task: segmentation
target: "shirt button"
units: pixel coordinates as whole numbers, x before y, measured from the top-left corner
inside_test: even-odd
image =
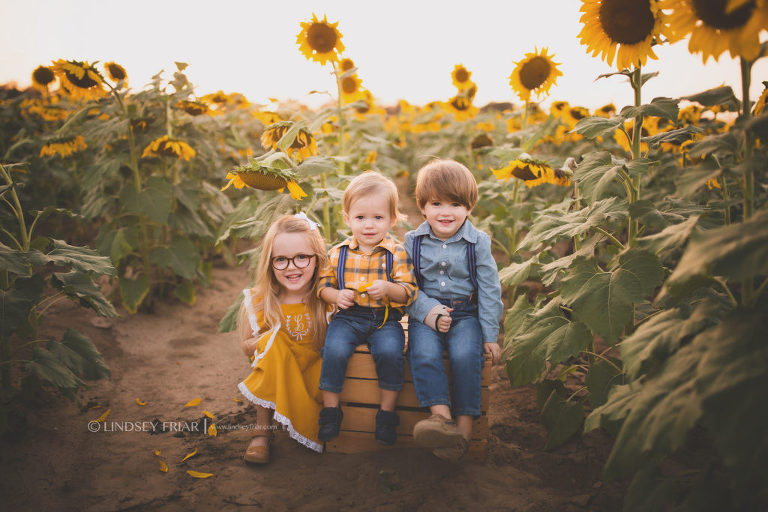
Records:
[[[444,274],[444,271],[442,270],[439,271],[440,274]]]
[[[446,246],[448,245],[444,244],[442,246],[443,249],[445,249],[448,247]]]
[[[440,265],[444,267],[448,264],[444,261],[439,264],[442,264]]]
[[[366,294],[364,293],[359,294],[362,296],[360,297],[365,297]]]
[[[445,286],[445,282],[441,282],[441,286]]]
[[[365,279],[366,278],[362,276],[358,279],[360,279],[360,281],[364,281]]]

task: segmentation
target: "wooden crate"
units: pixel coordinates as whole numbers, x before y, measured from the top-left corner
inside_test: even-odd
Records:
[[[412,434],[414,425],[419,421],[430,416],[429,408],[419,408],[407,359],[405,365],[404,385],[398,396],[396,411],[399,416],[400,422],[397,428],[398,437],[394,446],[384,446],[375,441],[374,435],[376,414],[380,401],[380,394],[374,362],[366,345],[361,345],[350,358],[343,388],[340,398],[344,416],[339,437],[324,444],[327,452],[352,453],[407,447],[421,448],[414,442]],[[491,357],[486,354],[482,374],[482,391],[481,414],[474,422],[469,451],[466,457],[472,460],[482,460],[485,456],[488,434],[487,412],[489,400],[489,387],[491,375]],[[450,382],[447,357],[444,361]]]

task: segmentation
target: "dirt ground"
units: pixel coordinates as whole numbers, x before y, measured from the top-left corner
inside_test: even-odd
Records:
[[[111,381],[92,382],[75,403],[52,393],[39,402],[26,404],[26,421],[16,417],[16,431],[0,440],[0,502],[6,510],[106,511],[215,509],[219,510],[322,511],[330,510],[421,511],[469,510],[498,511],[620,511],[623,486],[602,481],[601,473],[611,440],[598,431],[551,451],[544,451],[546,432],[539,422],[533,387],[511,388],[502,367],[495,367],[490,397],[488,450],[484,462],[447,463],[426,451],[396,447],[383,451],[357,454],[313,453],[282,433],[274,440],[271,464],[261,467],[248,466],[241,459],[249,439],[248,426],[255,423],[255,410],[240,398],[237,385],[250,371],[233,333],[218,334],[218,323],[238,293],[249,283],[245,268],[214,268],[214,286],[200,290],[194,308],[172,301],[158,304],[154,314],[138,314],[107,320],[74,305],[62,305],[46,318],[45,330],[59,336],[67,326],[92,338],[111,368]],[[205,435],[203,410],[211,413],[217,426],[218,436]],[[214,474],[205,480],[191,477],[187,470]],[[197,396],[203,400],[198,406],[184,407]],[[102,423],[91,423],[108,411]],[[167,472],[160,471],[161,460],[169,467]],[[196,450],[196,455],[182,462],[184,456]]]

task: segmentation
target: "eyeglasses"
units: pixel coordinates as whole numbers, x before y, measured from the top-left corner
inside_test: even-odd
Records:
[[[272,267],[277,270],[284,270],[288,268],[289,264],[291,261],[296,268],[306,268],[310,263],[312,259],[315,255],[298,254],[290,258],[283,256],[272,257],[271,261]]]

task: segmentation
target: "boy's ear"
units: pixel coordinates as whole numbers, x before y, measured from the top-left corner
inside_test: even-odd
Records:
[[[346,225],[349,226],[349,216],[347,212],[346,211],[342,211],[343,216],[343,220]]]

